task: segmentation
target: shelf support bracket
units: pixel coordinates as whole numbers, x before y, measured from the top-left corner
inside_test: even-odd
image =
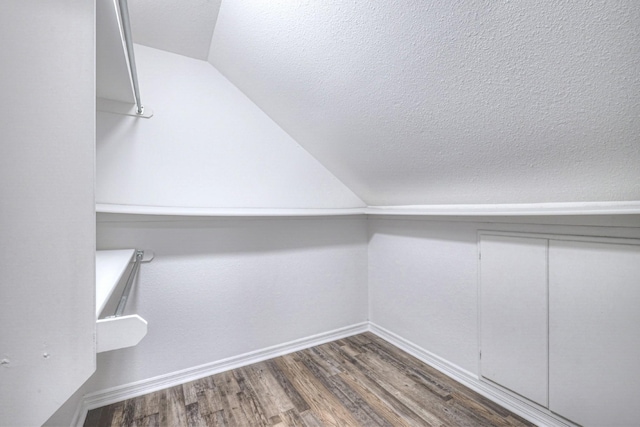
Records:
[[[127,303],[132,286],[134,280],[136,276],[139,269],[140,265],[144,258],[144,251],[140,250],[136,250],[134,257],[134,265],[132,270],[129,276],[118,305],[115,311],[113,316],[109,316],[108,318],[118,317],[122,316]]]

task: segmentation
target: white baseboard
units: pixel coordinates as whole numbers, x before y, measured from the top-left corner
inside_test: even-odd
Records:
[[[75,414],[71,425],[81,427],[84,423],[89,410],[136,397],[223,372],[263,361],[287,354],[368,331],[368,321],[354,325],[300,339],[210,363],[143,380],[91,393],[84,396]]]
[[[545,409],[534,405],[481,380],[474,374],[373,323],[361,323],[236,356],[218,361],[128,384],[98,391],[85,395],[77,409],[71,425],[81,427],[89,410],[136,397],[222,372],[259,362],[350,336],[369,331],[415,357],[453,379],[518,415],[541,427],[578,427]]]
[[[375,324],[369,322],[369,330],[376,335],[460,383],[514,413],[541,427],[579,427],[574,424],[555,415],[545,408],[539,407],[480,380],[478,376],[428,351],[405,339]]]

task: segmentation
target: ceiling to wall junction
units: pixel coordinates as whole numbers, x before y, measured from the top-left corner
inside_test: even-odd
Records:
[[[640,3],[634,0],[595,2],[522,2],[474,0],[447,1],[399,0],[328,0],[323,2],[280,0],[207,0],[171,1],[129,0],[135,42],[209,61],[311,154],[370,205],[477,203],[518,203],[629,200],[640,200]]]

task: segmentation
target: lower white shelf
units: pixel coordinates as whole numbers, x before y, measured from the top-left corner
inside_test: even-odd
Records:
[[[115,316],[97,319],[96,330],[97,353],[134,346],[138,344],[147,333],[147,321],[138,315],[119,315],[124,309],[130,288],[141,263],[150,261],[153,257],[153,251],[139,252],[134,249],[126,249],[122,250],[108,250],[96,251],[96,317],[99,317],[121,282],[128,279],[121,301]],[[135,257],[135,263],[128,276],[124,275]]]
[[[134,346],[138,344],[147,333],[147,321],[137,315],[122,316],[102,319],[97,320],[96,332],[97,338],[97,353]]]

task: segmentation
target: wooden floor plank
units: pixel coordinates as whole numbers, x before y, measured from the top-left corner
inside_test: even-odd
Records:
[[[124,419],[124,403],[112,405],[112,410],[107,412],[111,417],[108,423],[103,425],[108,425],[112,427],[116,427],[125,426]]]
[[[313,360],[315,364],[325,372],[325,376],[330,376],[334,375],[339,374],[344,371],[341,362],[319,350],[323,346],[319,346],[319,347],[308,349],[301,352],[300,353],[304,354],[308,357]]]
[[[223,415],[225,415],[229,426],[246,426],[250,425],[250,421],[247,418],[239,400],[238,395],[241,391],[236,381],[232,371],[220,373],[220,381],[216,381],[221,394],[224,398],[222,399],[223,407]]]
[[[292,409],[285,412],[281,414],[282,425],[289,427],[295,427],[306,426],[306,424],[300,416],[298,412]]]
[[[252,365],[225,372],[89,411],[84,425],[88,427],[128,426],[137,427],[287,427],[291,426],[314,427],[348,426],[421,427],[529,427],[533,425],[383,340],[372,333],[363,333]]]
[[[375,407],[376,402],[380,402],[381,407],[392,413],[386,418],[396,416],[394,425],[424,426],[426,421],[401,402],[402,398],[399,399],[396,394],[402,395],[401,391],[394,394],[395,389],[389,386],[385,387],[385,383],[379,380],[375,373],[362,368],[358,360],[349,356],[350,353],[343,353],[344,347],[332,346],[323,348],[323,351],[332,352],[345,358],[345,372],[341,375],[345,380],[351,384],[353,388],[361,390],[361,394],[372,401]]]
[[[192,381],[181,385],[182,386],[185,403],[185,405],[190,405],[198,402],[197,391],[198,391],[196,387],[197,381]]]
[[[159,413],[159,393],[151,393],[143,396],[144,400],[143,410],[141,415],[147,417],[154,415]]]
[[[220,411],[224,409],[221,398],[221,395],[217,392],[211,389],[205,389],[202,393],[198,395],[198,400],[199,410],[202,416],[205,416]]]
[[[208,427],[226,427],[231,425],[228,420],[223,410],[220,410],[213,413],[204,416]]]
[[[187,426],[187,417],[183,391],[181,386],[170,387],[166,392],[167,400],[166,412],[167,426]]]
[[[417,360],[394,348],[384,347],[380,346],[375,341],[366,346],[370,353],[375,354],[375,356],[386,364],[392,366],[400,372],[411,378],[416,382],[427,388],[430,392],[436,394],[446,400],[450,397],[452,390],[443,383],[439,381],[432,375],[424,374],[425,367],[417,364]]]
[[[264,362],[267,367],[278,384],[298,412],[301,413],[308,410],[309,406],[305,400],[300,395],[291,383],[291,382],[274,361],[275,360],[269,360]]]
[[[308,411],[301,412],[300,417],[303,421],[304,422],[304,426],[309,427],[324,427],[323,425],[315,415],[310,410],[306,410]]]
[[[88,412],[86,418],[85,425],[97,426],[101,425],[99,424],[103,409],[108,410],[108,407],[102,407],[100,408],[93,409],[89,411]]]
[[[345,372],[339,375],[343,381],[347,384],[366,401],[368,405],[374,408],[387,420],[395,427],[401,427],[420,426],[422,423],[415,414],[411,413],[393,397],[389,395],[381,397],[379,390],[375,390],[370,383],[366,387],[362,381],[357,379],[349,372]]]
[[[406,406],[419,416],[430,425],[435,426],[446,425],[447,419],[446,415],[442,410],[442,405],[444,401],[441,397],[423,388],[409,377],[405,376],[391,365],[385,364],[374,356],[372,353],[364,352],[354,358],[361,363],[356,364],[360,371],[391,393]]]
[[[241,392],[237,394],[238,400],[243,411],[246,417],[251,423],[251,425],[258,427],[269,427],[272,423],[266,418],[264,410],[256,398],[254,393],[250,390],[246,392]]]
[[[242,368],[238,370],[244,373],[256,395],[257,395],[257,400],[261,403],[267,419],[294,408],[293,404],[287,395],[263,363],[259,363]]]
[[[207,427],[207,423],[205,419],[201,415],[199,411],[197,400],[195,403],[187,404],[185,407],[187,426],[192,427]]]
[[[277,361],[282,370],[292,379],[295,387],[308,404],[321,423],[327,426],[355,426],[360,425],[353,417],[334,396],[306,367],[295,355],[287,355],[277,359]]]
[[[341,379],[337,378],[333,375],[328,375],[323,371],[321,366],[311,356],[312,353],[308,351],[303,351],[298,354],[301,361],[323,386],[333,395],[358,423],[357,425],[365,425],[385,427],[391,427],[388,421],[383,418],[367,405],[363,399],[357,399],[357,394],[345,383]],[[341,371],[335,372],[340,373]]]
[[[392,345],[371,333],[366,333],[370,335],[370,342],[366,348],[378,347],[377,354],[379,354],[380,350],[384,351],[391,355],[409,368],[416,372],[423,378],[428,378],[428,381],[435,384],[439,387],[447,389],[449,393],[455,391],[472,396],[476,400],[484,400],[484,404],[491,406],[498,412],[502,412],[505,416],[510,413],[505,409],[474,392],[465,386],[452,380],[444,374],[414,357]]]
[[[131,426],[134,422],[135,418],[136,402],[140,398],[134,398],[124,402],[124,404],[121,424],[124,426]]]
[[[146,417],[144,418],[149,422],[144,426],[147,427],[160,427],[159,418],[159,414],[157,413],[154,414]]]
[[[463,424],[462,418],[468,417],[474,420],[470,425],[485,425],[496,426],[505,425],[505,419],[509,416],[510,412],[473,391],[462,385],[453,381],[433,368],[392,346],[378,337],[373,336],[370,343],[366,347],[386,362],[398,369],[404,371],[407,376],[421,383],[424,387],[446,399],[451,398],[456,400],[446,407],[449,414],[456,416],[456,422]],[[525,420],[518,419],[517,423]],[[466,401],[462,405],[460,401]],[[508,420],[506,425],[510,425]]]
[[[270,425],[269,418],[277,414],[277,410],[271,414],[268,413],[269,410],[274,411],[271,404],[271,400],[268,394],[262,389],[258,389],[252,384],[247,375],[251,372],[246,367],[234,370],[233,375],[240,389],[240,393],[237,394],[239,402],[243,411],[249,420],[253,419],[256,426],[262,426],[266,427]]]

